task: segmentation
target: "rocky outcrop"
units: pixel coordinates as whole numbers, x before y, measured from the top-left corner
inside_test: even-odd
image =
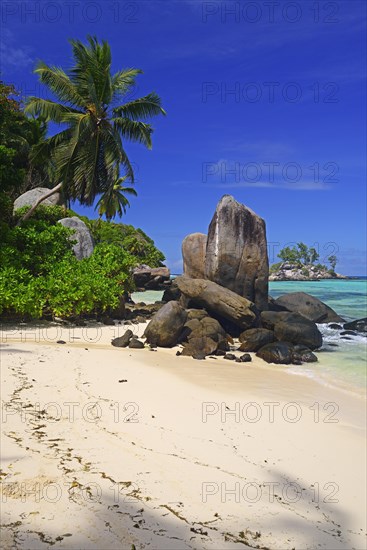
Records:
[[[208,317],[208,313],[203,309],[197,309],[193,308],[191,309],[187,309],[187,317],[188,321],[194,319],[202,320],[203,319],[206,317]]]
[[[299,363],[308,362],[306,363],[312,362],[316,362],[318,361],[317,357],[310,349],[305,346],[299,345],[295,345],[293,349],[293,361],[301,362]]]
[[[186,356],[190,356],[196,359],[205,359],[206,356],[214,354],[218,348],[218,343],[211,338],[206,336],[202,337],[195,337],[190,339],[184,346],[181,355]]]
[[[293,357],[293,345],[287,342],[273,342],[275,343],[270,343],[261,348],[256,354],[260,358],[269,363],[282,364],[288,364],[292,363]]]
[[[263,328],[256,328],[252,329],[249,329],[240,334],[239,339],[241,343],[239,350],[249,352],[256,352],[262,347],[269,343],[274,342],[275,338],[273,331]]]
[[[216,318],[224,318],[238,327],[243,330],[250,328],[256,324],[257,320],[257,310],[253,303],[247,299],[209,280],[197,279],[191,279],[187,277],[177,277],[175,281],[179,289],[184,296],[188,298],[193,307],[205,308],[210,314]]]
[[[261,312],[260,319],[263,327],[274,331],[275,338],[279,341],[284,341],[295,344],[306,346],[311,349],[316,349],[322,347],[322,337],[321,333],[318,329],[316,324],[305,317],[297,313],[287,312],[282,312],[267,311]]]
[[[42,197],[50,192],[50,188],[37,187],[26,192],[18,197],[14,202],[14,212],[19,209],[25,206],[32,206]],[[55,193],[51,195],[40,204],[47,206],[53,206],[62,204],[61,197],[59,193]]]
[[[129,348],[134,349],[142,349],[145,347],[143,342],[136,337],[132,337],[128,345]]]
[[[144,264],[143,264],[133,269],[133,278],[137,289],[148,290],[164,290],[170,282],[170,270],[165,266],[156,268],[152,268]]]
[[[160,302],[156,302],[152,304],[146,304],[143,302],[138,303],[128,303],[125,309],[125,319],[135,322],[144,322],[152,318],[154,314],[162,308],[164,304]]]
[[[225,331],[217,320],[207,316],[201,319],[196,318],[187,321],[184,326],[183,332],[180,338],[186,340],[190,343],[192,339],[205,338],[209,338],[214,341],[217,345],[216,349],[228,350],[227,335]]]
[[[324,265],[304,264],[283,262],[272,267],[270,272],[269,281],[284,281],[288,280],[299,281],[317,280],[326,279],[348,279],[348,277],[331,271]]]
[[[345,323],[343,328],[349,330],[354,330],[358,332],[360,332],[367,333],[367,318],[361,318],[363,319],[356,320],[351,322]]]
[[[243,204],[238,203],[232,196],[225,195],[219,202],[209,227],[206,250],[205,271],[205,278],[218,284],[251,301],[261,310],[268,309],[268,280],[269,270],[265,224],[264,220]]]
[[[189,235],[183,240],[182,245],[183,267],[183,271],[184,275],[193,278],[205,278],[205,261],[206,255],[207,235],[200,233],[194,233]]]
[[[280,296],[274,302],[276,305],[286,309],[291,312],[295,312],[299,313],[308,319],[317,323],[341,322],[345,321],[334,310],[318,299],[304,292],[295,292]]]
[[[166,304],[155,314],[146,328],[144,334],[148,343],[158,346],[165,347],[172,347],[177,343],[181,334],[185,323],[187,319],[187,312],[177,303],[179,302],[171,301]]]
[[[313,350],[322,347],[322,336],[315,323],[299,316],[299,318],[287,319],[287,321],[279,322],[275,324],[274,331],[275,336],[278,341],[284,341],[296,344],[301,344]]]
[[[90,257],[93,252],[94,248],[94,243],[90,232],[88,228],[84,222],[78,217],[74,216],[74,217],[60,219],[58,223],[68,228],[73,230],[73,234],[69,237],[71,241],[76,241],[73,246],[73,250],[76,257],[79,260]]]
[[[162,302],[168,302],[173,300],[178,302],[181,296],[181,293],[176,284],[175,283],[175,279],[173,279],[170,285],[164,291],[162,298]]]
[[[268,344],[261,348],[256,354],[259,357],[269,363],[282,364],[300,364],[304,362],[316,362],[317,358],[315,354],[313,354],[311,350],[304,346],[298,345],[293,345],[289,342],[280,341]]]
[[[130,341],[133,337],[133,332],[129,329],[121,336],[113,339],[111,343],[115,347],[123,347],[123,348],[128,346]]]

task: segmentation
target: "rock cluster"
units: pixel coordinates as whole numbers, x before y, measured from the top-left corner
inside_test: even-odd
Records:
[[[267,251],[266,230],[264,220],[246,206],[237,202],[231,195],[225,195],[219,202],[209,227],[207,237],[200,233],[191,234],[184,239],[182,248],[184,275],[197,279],[203,278],[216,283],[253,302],[259,310],[266,309],[268,301],[268,285],[269,267]]]
[[[144,264],[143,264],[133,269],[133,277],[137,290],[165,290],[170,283],[170,270],[164,266],[156,268],[152,268]]]
[[[296,364],[318,361],[313,351],[320,349],[323,343],[322,335],[316,323],[344,323],[343,319],[324,303],[306,293],[298,292],[281,296],[275,300],[268,295],[268,262],[265,223],[260,217],[247,207],[235,201],[233,197],[225,195],[218,204],[207,234],[193,233],[185,238],[182,245],[184,265],[184,276],[177,277],[169,288],[165,290],[162,300],[165,305],[155,304],[150,313],[155,313],[145,330],[146,343],[151,346],[172,347],[180,345],[177,355],[191,356],[198,360],[210,356],[221,356],[225,359],[243,362],[251,361],[250,351],[269,363],[282,364]],[[137,283],[148,285],[145,280],[146,265],[136,271]],[[366,320],[360,320],[357,330],[366,330]],[[246,352],[239,356],[232,352]]]
[[[171,300],[164,304],[154,304],[154,309],[158,308],[145,330],[144,335],[149,346],[172,347],[181,345],[182,349],[178,351],[178,355],[189,356],[199,359],[214,355],[239,362],[245,362],[252,359],[248,353],[238,356],[231,352],[254,352],[268,362],[287,364],[296,364],[318,360],[312,351],[322,346],[322,336],[315,322],[299,313],[288,311],[265,311],[259,312],[254,303],[215,283],[204,279],[192,279],[184,276],[176,278],[175,285],[180,291],[180,300]],[[132,334],[128,333],[127,338],[121,337],[113,345],[129,345]],[[237,336],[239,341],[235,343]]]

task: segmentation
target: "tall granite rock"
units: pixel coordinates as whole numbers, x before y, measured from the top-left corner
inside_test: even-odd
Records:
[[[219,202],[209,227],[206,250],[205,269],[205,278],[215,282],[220,285],[227,288],[251,301],[261,310],[268,310],[268,286],[269,266],[267,250],[266,231],[264,220],[246,206],[237,202],[231,195],[225,195]]]
[[[205,276],[205,261],[206,253],[207,235],[200,233],[194,233],[189,235],[183,240],[182,245],[183,267],[184,275],[192,278],[203,279]]]

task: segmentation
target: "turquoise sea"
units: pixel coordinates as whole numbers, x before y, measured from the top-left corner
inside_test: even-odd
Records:
[[[350,340],[343,339],[338,332],[328,328],[327,325],[319,325],[324,341],[323,347],[317,354],[320,362],[285,368],[296,374],[300,374],[315,378],[324,383],[341,386],[347,389],[361,389],[366,387],[367,337],[361,334],[354,336],[350,336]],[[362,277],[345,280],[326,280],[305,282],[301,281],[269,282],[269,293],[274,298],[286,293],[303,291],[316,297],[331,307],[347,321],[367,317],[367,277]],[[139,302],[151,303],[161,299],[163,292],[151,291],[132,294],[134,301]]]
[[[336,385],[351,389],[356,387],[360,390],[366,387],[367,335],[349,336],[350,340],[341,338],[339,333],[321,324],[319,328],[323,335],[324,344],[321,351],[317,353],[319,362],[311,364],[304,364],[300,367],[291,367],[292,372],[306,375],[332,385]],[[275,298],[285,293],[302,291],[313,295],[331,307],[347,321],[367,317],[367,277],[344,280],[299,281],[269,282],[269,294]]]

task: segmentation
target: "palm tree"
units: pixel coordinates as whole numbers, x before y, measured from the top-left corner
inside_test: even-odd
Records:
[[[123,187],[122,184],[127,178],[127,176],[117,178],[113,184],[108,186],[107,190],[101,196],[97,204],[99,216],[105,215],[108,222],[117,215],[121,217],[122,213],[126,213],[126,208],[131,205],[125,195],[127,194],[137,196],[137,193],[133,187]]]
[[[55,168],[56,179],[59,183],[51,192],[62,190],[64,196],[69,200],[76,200],[85,205],[92,205],[96,195],[103,191],[112,168],[122,165],[128,178],[134,183],[134,173],[123,145],[123,139],[141,143],[151,150],[152,146],[151,135],[154,128],[145,121],[151,117],[165,113],[158,95],[154,91],[141,98],[120,105],[121,100],[133,87],[137,76],[142,70],[130,68],[111,74],[111,51],[108,43],[89,36],[86,45],[78,40],[70,40],[74,61],[73,67],[67,73],[61,68],[48,65],[40,61],[35,70],[42,84],[47,85],[59,102],[31,96],[25,110],[30,114],[61,125],[63,129],[55,135],[47,139],[42,148],[34,149],[34,158],[46,150]],[[37,204],[25,215],[29,218]],[[109,184],[114,185],[113,179]]]

